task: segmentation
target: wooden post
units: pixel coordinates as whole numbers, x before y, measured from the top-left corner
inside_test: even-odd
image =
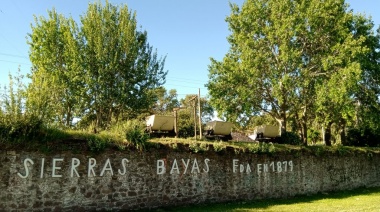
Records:
[[[201,111],[200,96],[200,89],[199,87],[198,94],[198,105],[199,121],[199,137],[201,141],[202,138],[202,126],[201,115]]]
[[[197,96],[195,95],[188,101],[192,103],[193,110],[194,126],[194,137],[196,140],[197,131],[196,133],[197,128],[196,123],[197,122],[196,115],[196,110],[195,108],[196,104],[195,100]]]
[[[174,123],[174,130],[176,135],[175,136],[176,139],[178,136],[178,125],[177,127],[178,123],[178,116],[177,111],[180,111],[178,110],[185,108],[183,107],[175,107],[174,109],[173,107],[174,118],[175,116]]]
[[[175,119],[174,120],[174,125],[175,137],[176,139],[178,134],[177,123],[177,113],[178,109],[177,108],[173,108],[174,115]]]

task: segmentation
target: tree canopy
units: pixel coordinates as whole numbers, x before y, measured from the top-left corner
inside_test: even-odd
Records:
[[[48,17],[36,17],[28,41],[30,48],[30,57],[32,64],[32,71],[30,75],[31,82],[28,88],[27,108],[28,112],[37,114],[40,118],[56,124],[70,126],[74,117],[91,124],[96,128],[109,126],[112,120],[126,119],[136,116],[139,112],[149,110],[157,100],[155,89],[164,84],[167,71],[164,71],[165,57],[159,58],[156,52],[148,42],[147,32],[138,29],[135,12],[130,11],[126,5],[115,6],[106,1],[105,5],[98,3],[89,4],[88,10],[80,19],[80,24],[76,23],[72,17],[67,18],[59,14],[54,10],[50,11]]]
[[[304,143],[307,144],[308,129],[316,121],[321,127],[328,128],[333,124],[346,123],[353,120],[356,109],[354,97],[358,90],[357,86],[363,82],[363,62],[370,48],[365,43],[371,35],[367,23],[368,19],[362,16],[353,14],[343,0],[280,0],[247,0],[240,9],[235,3],[231,5],[231,14],[226,20],[232,33],[228,38],[231,47],[221,62],[212,58],[209,67],[209,81],[207,85],[211,97],[210,102],[221,115],[232,121],[242,123],[249,123],[250,119],[258,115],[270,114],[285,131],[291,118],[296,131],[300,133]],[[355,33],[355,22],[357,27],[366,27],[367,31]]]

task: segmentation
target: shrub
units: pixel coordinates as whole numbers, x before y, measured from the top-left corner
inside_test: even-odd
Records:
[[[275,148],[273,144],[274,143],[268,142],[270,143],[262,142],[258,142],[256,143],[252,143],[247,146],[249,152],[254,153],[271,153],[275,152]]]
[[[189,145],[189,149],[195,153],[199,153],[204,152],[208,150],[208,145],[205,143],[199,143],[195,141],[192,141]]]
[[[380,133],[372,129],[365,127],[361,128],[352,128],[347,131],[347,135],[346,140],[342,142],[343,145],[348,146],[362,146],[360,147],[367,146],[374,147],[379,146],[380,142]]]
[[[90,149],[90,151],[95,152],[99,152],[104,150],[107,146],[107,142],[99,137],[100,136],[93,135],[89,137],[87,142]]]
[[[37,138],[42,134],[43,130],[43,122],[39,119],[33,116],[22,115],[17,117],[2,115],[0,118],[0,137],[3,142],[16,142],[29,140],[33,140]]]
[[[312,142],[314,144],[318,142],[318,139],[319,141],[321,137],[321,133],[319,131],[312,129],[308,129],[308,133],[307,134],[308,140]]]
[[[220,152],[226,149],[226,145],[221,141],[213,143],[213,147],[215,152]]]
[[[141,121],[137,120],[128,120],[128,121],[124,123],[122,128],[121,129],[125,130],[125,132],[126,140],[134,145],[137,149],[141,150],[145,148],[146,146],[146,142],[148,141],[149,137],[149,135],[145,133],[145,126]]]
[[[302,141],[298,134],[294,132],[285,132],[283,133],[282,133],[281,137],[277,139],[277,143],[282,144],[300,145],[302,144]]]

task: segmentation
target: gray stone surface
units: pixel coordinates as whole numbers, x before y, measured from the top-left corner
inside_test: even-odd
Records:
[[[74,154],[70,152],[59,152],[47,155],[37,152],[11,151],[0,151],[0,211],[69,211],[92,210],[115,210],[146,209],[167,206],[174,206],[203,203],[270,198],[281,198],[304,194],[350,189],[365,186],[379,185],[380,179],[380,155],[376,154],[359,153],[355,155],[328,155],[318,156],[302,153],[295,155],[286,154],[260,155],[245,153],[237,154],[232,150],[223,153],[205,152],[200,154],[167,150],[159,150],[155,149],[147,152],[109,150],[98,155],[94,155],[90,153]]]

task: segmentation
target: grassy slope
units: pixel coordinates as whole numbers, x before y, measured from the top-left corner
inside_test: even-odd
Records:
[[[274,199],[268,200],[262,200],[250,202],[229,203],[221,204],[215,204],[203,205],[188,207],[184,207],[165,209],[159,209],[155,211],[163,211],[199,212],[203,211],[214,212],[220,212],[224,211],[229,212],[248,212],[252,211],[275,212],[281,211],[284,212],[302,212],[306,211],[310,212],[317,211],[329,212],[344,211],[380,211],[380,187],[375,188],[361,188],[350,191],[346,191],[331,193],[326,193],[309,196],[302,196],[289,199],[275,200]]]

